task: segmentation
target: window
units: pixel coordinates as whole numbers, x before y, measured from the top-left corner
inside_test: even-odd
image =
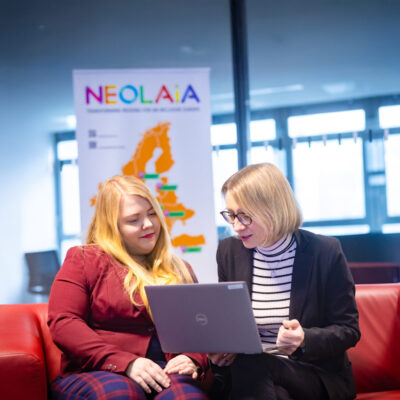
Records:
[[[386,140],[384,142],[384,154],[386,177],[386,199],[387,213],[389,217],[393,217],[400,216],[400,182],[399,178],[400,164],[400,129],[391,129],[392,132],[389,135],[388,128],[393,128],[400,127],[400,105],[394,105],[379,107],[379,121],[380,127],[386,129]],[[390,231],[399,225],[397,223],[391,227],[389,226],[385,227],[386,231]]]
[[[288,134],[293,140],[292,150],[293,164],[293,183],[296,196],[302,210],[305,222],[318,221],[328,221],[366,218],[365,202],[363,156],[362,140],[358,138],[357,134],[348,132],[356,132],[365,129],[365,110],[358,109],[354,110],[294,116],[288,118]]]
[[[314,136],[335,133],[354,132],[363,131],[365,128],[365,114],[364,110],[352,110],[346,111],[324,113],[289,117],[288,121],[289,129],[289,136],[293,138],[308,136]]]
[[[250,138],[251,142],[264,141],[273,140],[276,138],[276,134],[275,119],[263,119],[261,120],[254,120],[250,121]]]
[[[58,170],[57,178],[59,190],[57,198],[59,219],[59,230],[58,234],[60,243],[60,248],[61,260],[63,260],[68,249],[73,246],[81,244],[80,208],[79,201],[79,181],[77,159],[78,156],[77,141],[71,138],[75,135],[71,133],[67,136],[67,140],[63,140],[64,136],[56,142],[56,150]]]
[[[226,227],[226,223],[223,219],[219,212],[225,208],[225,202],[223,197],[221,193],[221,189],[224,182],[233,174],[238,170],[237,165],[238,167],[237,150],[235,149],[228,149],[230,150],[217,151],[213,151],[212,157],[213,165],[214,200],[216,216],[215,215],[217,226],[220,227]],[[219,227],[219,233],[220,239],[228,233],[223,230],[221,237],[221,230]]]
[[[237,138],[236,123],[225,123],[223,124],[217,124],[211,126],[211,145],[216,146],[230,144],[237,144]]]
[[[277,146],[276,135],[276,124],[274,119],[262,119],[258,120],[252,120],[250,123],[250,139],[252,143],[250,154],[249,164],[254,164],[266,162],[269,162],[276,165],[285,173],[286,169],[286,152],[283,150],[279,150]]]
[[[365,217],[365,206],[363,172],[362,145],[361,140],[343,139],[340,145],[338,140],[328,140],[325,145],[321,140],[310,145],[306,142],[298,143],[293,151],[294,179],[294,186],[296,195],[303,213],[304,221],[333,220],[353,219]]]
[[[400,105],[395,105],[391,106],[384,106],[379,108],[379,115],[380,127],[383,128],[400,127]]]
[[[347,235],[381,231],[385,233],[400,232],[400,181],[397,176],[400,169],[400,128],[396,128],[396,116],[400,111],[400,106],[386,106],[375,109],[382,129],[371,129],[366,123],[364,110],[360,108],[355,110],[298,115],[299,111],[307,112],[307,107],[275,110],[276,114],[258,113],[250,123],[251,148],[249,154],[249,163],[271,162],[282,170],[293,187],[304,216],[304,227],[318,233],[330,235]],[[62,257],[70,246],[80,244],[79,187],[77,156],[77,145],[72,131],[67,135],[61,135],[57,143],[59,206],[60,229],[59,234]],[[225,115],[221,117],[214,117],[211,129],[212,158],[215,217],[220,239],[233,233],[232,227],[223,220],[219,213],[226,206],[220,190],[222,185],[238,168],[238,157],[236,124],[232,123],[233,115]],[[376,98],[370,103],[376,107]],[[368,104],[368,99],[364,99],[363,104]],[[331,105],[333,110],[338,105]]]
[[[370,232],[370,227],[366,223],[361,225],[342,225],[320,226],[316,227],[311,225],[307,226],[307,230],[309,230],[317,234],[326,235],[338,236],[358,234],[365,234]]]
[[[262,146],[252,147],[250,153],[250,160],[249,164],[254,164],[268,162],[276,165],[285,175],[286,171],[286,153],[284,150],[280,150],[268,144],[266,146]]]
[[[61,180],[61,194],[63,229],[63,233],[66,235],[75,235],[80,233],[80,218],[79,195],[79,182],[78,169],[75,159],[73,163],[67,164],[63,164],[60,174]]]
[[[225,203],[221,193],[221,189],[224,182],[234,173],[238,170],[238,154],[236,146],[237,138],[236,127],[236,123],[223,123],[219,124],[215,124],[211,126],[211,142],[213,146],[212,162],[213,166],[213,184],[214,190],[215,218],[219,231],[220,238],[228,234],[225,231],[226,224],[219,212],[225,208]]]
[[[399,177],[400,167],[400,134],[391,134],[385,142],[385,168],[386,170],[387,210],[389,216],[400,216],[400,181]]]

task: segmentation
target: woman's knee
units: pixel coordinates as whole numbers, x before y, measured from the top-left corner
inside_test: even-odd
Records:
[[[170,375],[171,385],[158,394],[154,399],[157,400],[168,400],[172,399],[177,400],[184,400],[188,399],[192,400],[208,400],[208,397],[202,388],[200,382],[192,379],[190,375],[184,375],[174,374]]]
[[[51,388],[52,394],[52,398],[56,400],[70,399],[101,400],[105,400],[114,399],[117,393],[119,399],[130,400],[146,400],[147,398],[144,392],[139,385],[129,378],[125,376],[109,372],[99,371],[90,372],[70,375],[63,378],[57,378],[53,383]]]

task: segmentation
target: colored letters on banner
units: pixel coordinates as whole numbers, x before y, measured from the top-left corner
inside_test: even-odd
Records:
[[[155,194],[161,206],[176,254],[191,263],[200,281],[216,281],[217,277],[215,258],[217,239],[214,208],[212,177],[210,132],[209,69],[169,70],[151,70],[74,70],[74,91],[77,120],[77,135],[79,156],[80,201],[82,229],[86,232],[92,215],[98,189],[105,180],[117,174],[133,175],[142,179]]]

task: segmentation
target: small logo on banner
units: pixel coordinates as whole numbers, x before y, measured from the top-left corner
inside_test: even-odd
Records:
[[[195,319],[198,324],[202,326],[204,326],[208,324],[208,319],[205,313],[199,313],[195,315]]]

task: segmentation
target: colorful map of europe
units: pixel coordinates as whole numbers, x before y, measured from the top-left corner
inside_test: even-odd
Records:
[[[146,131],[137,146],[134,154],[130,160],[124,165],[121,170],[124,175],[133,175],[149,182],[156,182],[155,186],[157,194],[157,199],[164,213],[167,225],[170,235],[172,234],[172,229],[176,223],[181,223],[185,225],[187,221],[195,215],[195,211],[187,207],[179,201],[177,194],[178,185],[169,182],[167,174],[174,164],[168,133],[170,129],[171,123],[166,121]],[[186,234],[182,234],[175,237],[171,237],[171,242],[174,247],[178,247],[184,252],[196,252],[201,251],[201,246],[205,244],[205,237],[201,234],[194,236]],[[154,161],[155,172],[148,172],[148,164],[153,157],[157,148],[162,152]],[[92,199],[92,205],[96,200]]]

